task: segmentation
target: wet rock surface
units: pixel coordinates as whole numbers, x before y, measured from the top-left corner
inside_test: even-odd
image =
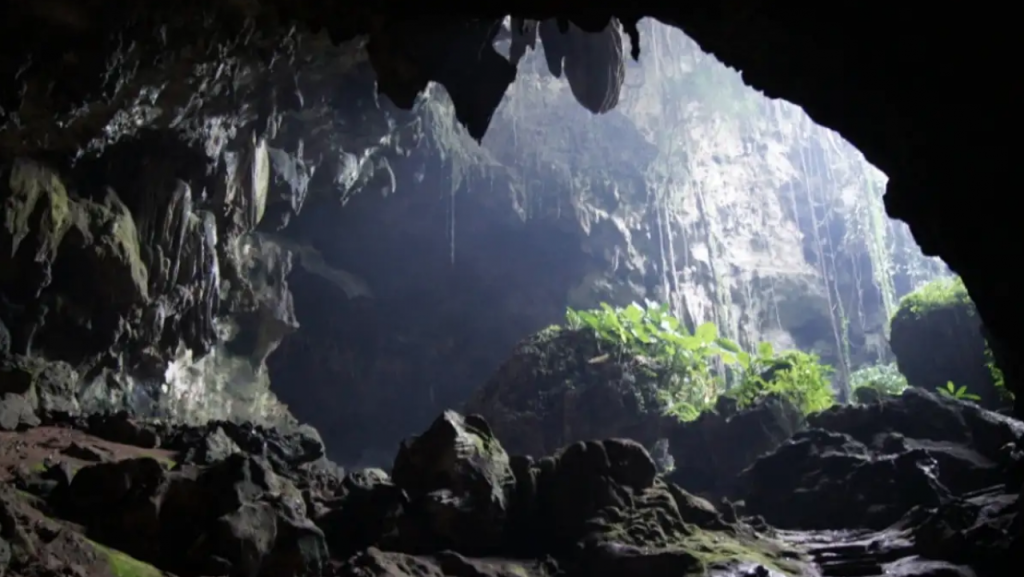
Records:
[[[932,509],[979,494],[1011,493],[1017,489],[1011,479],[1021,465],[1020,448],[1024,427],[1019,422],[968,404],[911,388],[899,397],[888,398],[874,405],[838,407],[811,417],[806,431],[798,433],[773,452],[760,458],[741,474],[735,496],[746,504],[746,511],[762,516],[772,525],[784,528],[844,529],[856,526],[879,530],[891,525],[915,508]]]

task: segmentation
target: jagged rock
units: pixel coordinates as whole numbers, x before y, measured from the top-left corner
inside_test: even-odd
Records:
[[[947,561],[953,563],[971,566],[980,574],[997,574],[1013,562],[1012,554],[1021,543],[1020,532],[1020,502],[1016,496],[1005,491],[989,489],[961,499],[953,500],[933,510],[919,510],[912,513],[906,523],[912,535],[918,552],[927,558]]]
[[[339,487],[319,499],[313,504],[319,510],[315,522],[323,531],[332,556],[344,560],[357,552],[373,545],[392,545],[398,543],[398,522],[409,502],[407,495],[389,479],[383,471],[370,469],[363,471],[354,471],[345,476]]]
[[[0,430],[11,431],[38,425],[40,421],[36,415],[30,403],[24,396],[15,394],[5,393],[0,400]]]
[[[46,361],[33,357],[16,356],[0,361],[0,394],[23,396],[27,404],[33,411],[48,412],[76,413],[78,409],[77,391],[79,378],[77,373],[68,363]]]
[[[910,440],[943,444],[947,446],[968,448],[992,462],[1006,462],[1005,446],[1018,443],[1024,436],[1024,423],[966,402],[956,401],[924,389],[910,388],[900,396],[886,398],[884,402],[865,407],[851,406],[838,406],[808,418],[808,426],[844,433],[865,444],[873,443],[877,435],[884,433],[897,433]]]
[[[513,454],[545,455],[575,441],[618,437],[635,439],[649,447],[661,437],[671,422],[660,415],[660,402],[657,398],[657,367],[647,360],[628,356],[621,359],[611,359],[604,355],[592,331],[548,329],[523,340],[489,381],[465,404],[464,411],[483,415],[503,445]]]
[[[809,418],[810,430],[796,435],[771,454],[760,458],[740,476],[735,496],[744,501],[748,512],[761,515],[771,524],[784,528],[829,529],[857,526],[879,530],[895,522],[914,507],[936,507],[956,497],[996,485],[1001,486],[1015,460],[1007,447],[1016,444],[1024,434],[1024,425],[967,403],[943,398],[923,390],[910,389],[903,394],[870,405],[837,407]]]
[[[531,561],[518,561],[491,559],[471,559],[453,552],[446,552],[433,556],[415,556],[402,553],[383,551],[374,547],[370,547],[351,558],[338,569],[337,577],[397,577],[402,576],[435,577],[455,577],[459,575],[472,575],[476,577],[541,577],[550,573],[540,563]]]
[[[300,576],[321,574],[328,555],[322,532],[305,517],[305,505],[300,493],[291,483],[273,473],[266,463],[248,456],[236,454],[200,472],[169,473],[154,459],[132,459],[86,467],[79,471],[68,489],[64,505],[71,516],[81,522],[102,539],[135,556],[184,571],[242,576]]]
[[[314,462],[324,457],[324,446],[315,429],[304,425],[287,432],[250,423],[235,423],[223,421],[212,421],[200,426],[179,426],[162,423],[157,425],[161,429],[162,448],[180,452],[185,463],[208,464],[234,453],[237,446],[241,453],[265,458],[278,474],[287,475],[301,465]]]
[[[87,417],[85,426],[89,432],[101,438],[114,442],[150,448],[160,445],[160,438],[156,431],[142,423],[132,419],[127,412],[122,411],[112,414],[92,414]]]
[[[422,546],[434,550],[446,548],[469,553],[478,553],[498,550],[505,536],[505,525],[509,512],[509,494],[515,483],[508,456],[483,419],[474,415],[464,417],[452,411],[445,411],[426,432],[402,444],[395,459],[392,475],[393,482],[408,495],[411,523],[400,530],[409,533],[420,533],[422,537],[411,539]]]
[[[100,353],[115,343],[123,331],[122,324],[132,308],[147,301],[147,270],[141,259],[138,234],[131,213],[111,190],[100,203],[70,194],[61,176],[49,166],[24,158],[20,158],[0,170],[0,197],[4,199],[7,223],[0,235],[0,244],[6,253],[0,285],[5,295],[23,306],[21,330],[16,346],[19,353],[28,353],[34,348],[53,351],[60,349],[60,357],[77,362],[90,355]]]
[[[792,403],[781,397],[773,396],[746,410],[737,411],[726,406],[728,399],[724,396],[715,411],[702,413],[695,421],[675,425],[667,434],[667,440],[673,459],[674,469],[668,478],[691,492],[717,498],[731,495],[735,481],[741,472],[761,456],[769,453],[804,427],[804,417]]]
[[[783,528],[832,529],[843,527],[860,527],[879,530],[895,522],[916,505],[936,506],[949,497],[949,492],[936,480],[936,461],[922,450],[879,456],[846,435],[813,429],[797,435],[772,454],[757,461],[743,474],[737,496],[743,501],[748,512],[763,516],[769,524]]]

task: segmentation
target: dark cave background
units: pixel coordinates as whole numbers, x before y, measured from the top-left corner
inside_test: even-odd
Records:
[[[563,319],[568,290],[582,278],[589,257],[580,250],[579,234],[547,220],[510,218],[510,211],[496,211],[482,194],[462,187],[452,195],[450,181],[439,171],[425,180],[415,158],[396,166],[397,193],[385,194],[361,193],[345,205],[331,198],[310,202],[288,229],[294,238],[317,248],[329,265],[364,278],[374,296],[349,299],[332,283],[297,266],[288,280],[301,329],[287,337],[267,361],[273,390],[301,421],[313,423],[323,435],[332,457],[342,463],[373,463],[375,454],[391,455],[401,439],[423,429],[445,408],[461,406],[473,390],[486,381],[523,337]]]

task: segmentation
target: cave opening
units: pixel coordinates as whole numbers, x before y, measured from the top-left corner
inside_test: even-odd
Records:
[[[714,321],[721,333],[749,348],[762,341],[819,355],[845,384],[860,370],[893,363],[887,340],[889,319],[901,297],[930,280],[951,274],[941,262],[922,255],[905,225],[887,219],[882,201],[886,177],[845,140],[810,120],[797,106],[763,97],[677,29],[646,22],[639,61],[626,60],[622,92],[613,110],[596,116],[578,106],[578,89],[551,75],[542,44],[520,57],[518,75],[479,145],[458,127],[443,89],[434,86],[413,112],[422,127],[401,152],[366,160],[344,155],[337,168],[316,171],[302,209],[279,232],[279,219],[265,221],[256,234],[286,237],[304,250],[287,278],[298,326],[267,359],[270,387],[300,420],[316,425],[340,463],[383,466],[398,441],[424,428],[445,407],[460,407],[494,373],[521,339],[564,319],[566,307],[582,309],[650,300],[668,303],[691,326]],[[348,92],[345,98],[365,116],[382,103]],[[499,35],[494,47],[507,58],[512,50],[508,35]],[[336,276],[351,275],[362,288],[354,296]],[[340,194],[315,194],[318,188],[342,190]]]

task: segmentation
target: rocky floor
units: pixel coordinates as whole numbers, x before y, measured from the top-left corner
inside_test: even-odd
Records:
[[[914,392],[877,406],[841,408],[815,417],[806,429],[746,469],[731,486],[736,495],[715,504],[663,479],[645,448],[629,440],[580,441],[542,459],[507,455],[482,418],[446,411],[429,430],[400,446],[390,474],[377,470],[343,471],[325,459],[323,447],[311,430],[285,434],[252,426],[215,422],[199,428],[133,421],[124,414],[84,418],[46,414],[38,425],[0,433],[0,576],[193,577],[405,576],[430,577],[610,577],[710,575],[725,577],[796,575],[811,577],[916,577],[1008,575],[1020,530],[1018,495],[1021,427],[1015,422],[954,401]]]

